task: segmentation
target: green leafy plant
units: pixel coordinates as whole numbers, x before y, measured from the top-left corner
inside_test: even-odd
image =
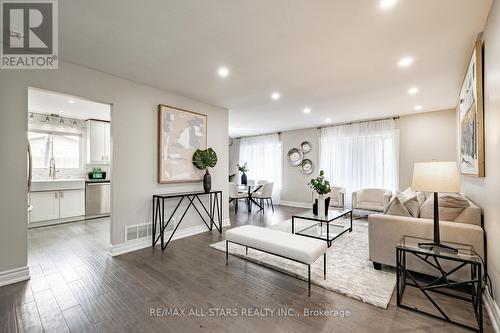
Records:
[[[241,165],[237,164],[238,170],[241,172],[245,173],[249,171],[247,164],[247,162],[245,162],[244,165]]]
[[[199,169],[202,170],[208,170],[208,168],[214,167],[218,161],[216,152],[211,148],[208,148],[204,150],[197,149],[193,155],[192,163]]]
[[[329,181],[325,180],[324,174],[324,170],[321,170],[318,177],[314,179],[311,179],[311,180],[308,184],[312,190],[313,190],[319,194],[322,195],[329,193],[331,190]]]

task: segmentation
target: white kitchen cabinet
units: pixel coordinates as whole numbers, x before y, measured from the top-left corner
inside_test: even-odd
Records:
[[[85,189],[69,189],[67,190],[45,191],[35,192],[31,192],[29,198],[32,209],[29,215],[29,223],[66,219],[75,217],[84,216],[85,214]]]
[[[110,148],[111,141],[110,124],[109,122],[105,122],[104,125],[104,154],[105,160],[108,164],[110,162],[111,150],[111,146]]]
[[[30,202],[33,207],[30,213],[30,222],[36,222],[48,220],[58,219],[60,215],[59,214],[59,191],[48,191],[46,192],[34,192],[30,193]]]
[[[59,205],[60,209],[59,214],[59,218],[65,218],[85,215],[85,190],[81,189],[74,190],[70,190],[60,191],[60,203]]]
[[[111,155],[110,150],[110,144],[111,140],[110,131],[110,123],[102,121],[94,120],[87,120],[87,163],[92,164],[109,164]]]

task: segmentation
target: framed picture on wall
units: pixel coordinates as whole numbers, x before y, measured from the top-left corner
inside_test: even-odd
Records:
[[[192,160],[193,153],[198,149],[206,149],[207,145],[207,116],[194,112],[160,104],[158,107],[158,182],[163,184],[168,183],[194,182],[202,180],[203,172],[198,169],[193,165]]]
[[[474,50],[470,60],[460,93],[460,99],[458,108],[459,118],[460,152],[460,169],[462,174],[467,175],[472,175],[484,178],[485,172],[484,139],[484,121],[483,98],[483,45],[482,41],[476,41]]]

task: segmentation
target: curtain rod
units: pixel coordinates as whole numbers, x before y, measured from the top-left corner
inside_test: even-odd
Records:
[[[387,120],[393,119],[391,120],[396,120],[400,119],[400,116],[394,116],[392,117],[380,118],[376,119],[358,120],[360,121],[347,122],[332,124],[327,125],[323,126],[316,127],[317,129],[321,129],[323,128],[339,126],[355,124],[362,123],[378,121]]]
[[[240,139],[244,138],[255,137],[271,135],[277,134],[279,135],[283,132],[270,132],[272,133],[268,133],[253,135],[241,136],[233,138],[231,139]]]
[[[392,117],[381,118],[373,119],[361,120],[352,122],[348,122],[331,124],[323,126],[315,127],[301,128],[297,129],[287,130],[288,131],[292,131],[310,129],[314,128],[319,129],[330,127],[340,126],[345,125],[349,125],[359,123],[370,122],[374,121],[389,120],[389,119],[396,120],[400,119],[400,116],[394,116]],[[238,139],[250,137],[254,137],[270,135],[277,134],[279,135],[283,132],[271,132],[273,133],[268,133],[255,135],[239,136],[240,137],[230,138],[233,139]]]

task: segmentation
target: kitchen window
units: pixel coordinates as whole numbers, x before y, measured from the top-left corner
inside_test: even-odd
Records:
[[[81,135],[58,133],[36,132],[28,132],[28,138],[31,145],[33,169],[47,169],[51,158],[54,158],[57,169],[81,169]]]

